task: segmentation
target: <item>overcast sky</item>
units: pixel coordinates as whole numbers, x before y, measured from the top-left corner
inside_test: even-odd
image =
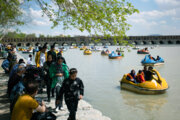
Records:
[[[180,35],[180,0],[130,0],[133,4],[140,12],[139,14],[134,14],[128,18],[128,23],[132,25],[131,29],[127,32],[127,35],[150,35],[154,34],[167,35]],[[27,7],[26,5],[26,9],[24,12],[26,15],[26,20],[29,22],[23,26],[19,27],[21,31],[28,34],[31,33],[36,33],[36,35],[42,34],[47,35],[58,35],[62,34],[74,36],[75,35],[88,35],[88,33],[86,32],[81,33],[79,30],[75,29],[65,31],[59,26],[53,29],[51,29],[52,24],[49,21],[47,17],[42,17],[42,12],[36,3],[31,3],[31,5]]]

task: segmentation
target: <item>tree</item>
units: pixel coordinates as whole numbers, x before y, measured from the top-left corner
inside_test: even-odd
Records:
[[[20,38],[26,38],[26,34],[24,33],[19,33],[17,37]]]
[[[108,37],[113,36],[115,43],[118,40],[122,41],[123,37],[126,37],[126,31],[130,29],[130,25],[127,22],[127,17],[132,14],[140,11],[136,10],[133,5],[125,0],[52,0],[52,1],[58,8],[58,9],[47,2],[43,0],[37,0],[37,1],[45,14],[46,14],[53,23],[52,29],[62,23],[63,25],[63,29],[68,29],[72,27],[76,28],[83,32],[83,31],[87,30],[90,34],[94,33],[96,35],[100,34],[107,38]]]
[[[40,33],[39,38],[45,38],[45,37],[42,33],[41,35]]]
[[[47,35],[47,38],[51,38],[52,36],[51,35]]]
[[[9,38],[25,38],[26,36],[26,34],[24,33],[18,33],[15,31],[13,32],[8,32],[8,33],[4,35],[4,37]]]
[[[20,17],[22,14],[23,13],[20,7],[21,4],[19,0],[0,0],[0,41],[2,38],[8,30],[8,29],[14,27],[12,26],[21,25],[23,24],[23,22]]]
[[[61,37],[65,37],[66,36],[62,34],[58,35]]]
[[[130,26],[127,22],[127,17],[132,14],[138,12],[131,3],[127,2],[129,0],[51,0],[47,2],[48,1],[42,0],[27,0],[30,1],[37,1],[37,2],[43,11],[45,15],[49,16],[49,20],[53,22],[53,24],[52,28],[53,28],[61,24],[63,25],[63,29],[77,28],[78,29],[82,32],[86,30],[89,34],[102,35],[106,38],[112,36],[113,36],[115,43],[118,40],[122,41],[123,37],[127,36],[126,35],[126,31],[129,30]],[[13,23],[19,20],[14,18],[18,18],[16,17],[20,15],[19,5],[19,0],[2,0],[4,1],[8,1],[8,4],[11,3],[10,1],[17,3],[17,6],[16,4],[12,4],[19,12],[15,12],[15,16],[11,14],[15,11],[9,11],[11,18],[7,17],[6,19],[5,26],[7,22],[12,23],[8,20],[12,20]],[[0,4],[4,4],[2,1]],[[1,17],[4,17],[2,13]]]
[[[34,33],[30,34],[28,34],[27,33],[26,38],[36,38],[36,34]]]

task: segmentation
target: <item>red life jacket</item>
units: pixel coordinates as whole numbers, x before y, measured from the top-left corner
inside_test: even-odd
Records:
[[[145,82],[144,75],[143,71],[142,73],[137,75],[137,82],[141,83],[144,82]]]

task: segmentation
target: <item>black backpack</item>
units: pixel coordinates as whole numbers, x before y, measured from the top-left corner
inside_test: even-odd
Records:
[[[31,120],[56,120],[56,116],[51,112],[46,112],[42,113],[38,112],[34,112],[36,113],[33,113]]]

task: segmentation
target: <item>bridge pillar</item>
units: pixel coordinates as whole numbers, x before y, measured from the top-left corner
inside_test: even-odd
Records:
[[[25,47],[26,47],[26,43],[22,43],[22,46]]]
[[[152,40],[151,43],[152,45],[157,44],[159,43],[156,41]]]
[[[33,43],[30,44],[31,47],[34,47],[35,45],[34,41]]]

